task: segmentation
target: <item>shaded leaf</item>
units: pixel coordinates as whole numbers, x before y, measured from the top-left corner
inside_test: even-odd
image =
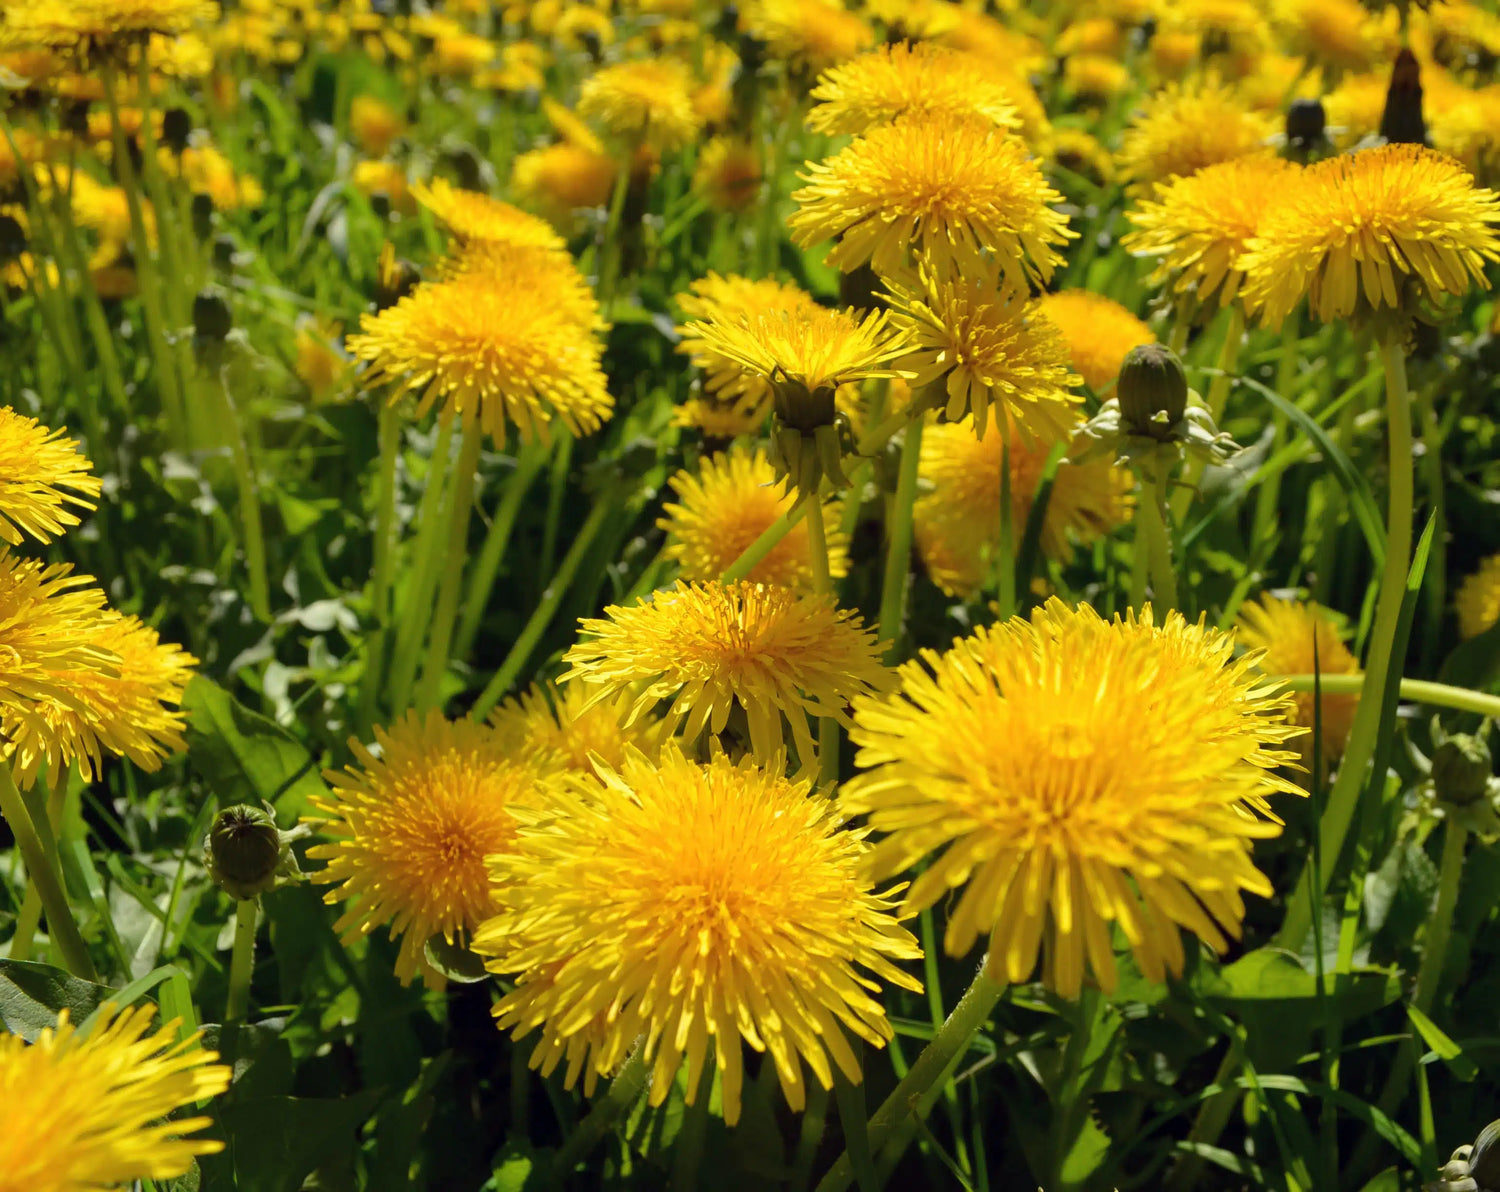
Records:
[[[187,687],[181,704],[189,718],[186,730],[190,762],[214,792],[220,804],[271,802],[283,817],[296,817],[310,811],[310,798],[327,792],[312,756],[293,735],[269,719],[245,707],[211,681],[197,675]]]

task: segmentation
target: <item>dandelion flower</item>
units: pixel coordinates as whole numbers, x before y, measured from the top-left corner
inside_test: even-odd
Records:
[[[673,59],[654,59],[621,63],[601,69],[582,82],[578,110],[583,118],[597,121],[613,135],[632,144],[648,144],[660,152],[673,152],[690,143],[696,136],[700,123],[691,98],[692,79],[686,67]]]
[[[1268,675],[1307,674],[1359,674],[1359,663],[1346,646],[1333,618],[1317,604],[1278,599],[1267,592],[1259,603],[1245,603],[1236,621],[1237,638],[1246,649],[1260,653],[1258,668]],[[1322,752],[1329,761],[1342,754],[1360,698],[1357,694],[1324,694],[1319,713]],[[1312,692],[1296,693],[1290,722],[1307,728],[1310,734],[1300,739],[1304,764],[1311,756],[1315,702]]]
[[[429,185],[419,184],[412,187],[412,194],[462,245],[477,241],[500,242],[561,252],[566,252],[566,243],[548,223],[513,206],[485,195],[453,187],[446,179],[438,178]]]
[[[853,739],[862,773],[844,786],[841,801],[847,813],[868,815],[872,830],[888,833],[871,856],[877,878],[932,858],[905,896],[906,910],[921,910],[963,886],[949,915],[944,947],[959,956],[989,932],[991,965],[1013,984],[1030,979],[1042,948],[1045,983],[1067,998],[1078,995],[1086,966],[1106,992],[1118,983],[1110,927],[1117,923],[1149,980],[1182,972],[1182,926],[1221,952],[1243,919],[1242,890],[1269,897],[1273,886],[1253,867],[1251,841],[1279,834],[1279,824],[1250,813],[1273,791],[1296,791],[1272,769],[1296,756],[1277,747],[1299,731],[1283,721],[1290,701],[1254,671],[1252,658],[1232,659],[1233,637],[1170,613],[1159,627],[1149,612],[1108,623],[1086,605],[1073,610],[1054,597],[1030,616],[979,630],[941,655],[929,650],[902,667],[900,694],[856,700]]]
[[[1465,578],[1455,597],[1460,633],[1466,640],[1484,633],[1500,620],[1500,553],[1486,558],[1475,573]]]
[[[560,689],[550,683],[538,684],[516,697],[508,698],[488,718],[499,738],[501,751],[508,756],[525,758],[544,773],[593,773],[593,756],[614,768],[622,764],[628,748],[634,748],[653,760],[660,752],[664,722],[645,714],[628,723],[632,702],[626,695],[595,702],[587,683],[574,683]]]
[[[363,152],[370,157],[383,157],[391,146],[405,131],[405,120],[388,105],[377,98],[367,95],[358,95],[350,102],[349,125],[355,140]]]
[[[977,116],[1002,129],[1019,130],[1022,122],[1008,89],[998,78],[994,68],[976,57],[927,42],[912,44],[886,45],[823,73],[810,96],[815,103],[806,120],[807,128],[826,135],[861,134],[908,114]]]
[[[1083,290],[1067,290],[1042,295],[1039,301],[1042,314],[1059,329],[1069,349],[1071,366],[1095,392],[1102,391],[1116,380],[1126,355],[1135,347],[1157,341],[1147,324],[1111,298]]]
[[[637,716],[666,698],[672,701],[666,715],[669,734],[684,724],[683,747],[691,747],[705,731],[723,733],[735,706],[745,710],[754,755],[767,765],[783,750],[783,715],[789,724],[803,770],[810,771],[818,759],[808,718],[832,717],[847,724],[846,706],[855,695],[883,689],[888,679],[873,634],[864,629],[858,616],[821,597],[802,595],[786,588],[743,582],[727,585],[712,581],[688,585],[680,582],[671,590],[658,592],[634,607],[607,607],[604,618],[580,622],[582,639],[563,658],[571,667],[562,681],[585,681],[602,693],[632,692]]]
[[[100,493],[100,480],[89,474],[92,464],[82,455],[77,441],[65,438],[62,430],[53,431],[9,408],[0,408],[0,538],[17,545],[26,534],[44,543],[80,521],[65,505],[94,509],[93,501]]]
[[[1098,54],[1081,54],[1067,58],[1064,68],[1064,86],[1078,99],[1091,104],[1100,104],[1130,89],[1132,82],[1131,70],[1123,63],[1112,57]]]
[[[1025,435],[1053,441],[1071,431],[1079,396],[1070,390],[1080,379],[1069,371],[1067,345],[1035,300],[1002,277],[995,263],[981,261],[963,275],[940,281],[923,267],[916,276],[886,283],[896,325],[906,330],[912,349],[898,361],[914,387],[941,386],[930,405],[944,407],[948,419],[953,422],[972,410],[976,433],[985,434],[991,403]]]
[[[1143,189],[1173,177],[1190,174],[1209,165],[1265,151],[1267,141],[1277,129],[1273,116],[1250,110],[1234,91],[1222,84],[1211,80],[1170,85],[1148,99],[1122,137],[1119,155],[1122,174]]]
[[[914,504],[914,526],[917,549],[933,582],[948,595],[970,600],[983,588],[1000,533],[1001,474],[1004,438],[997,425],[978,436],[968,421],[955,423],[939,423],[926,427],[921,444],[920,477],[932,485]],[[1072,559],[1074,543],[1087,544],[1124,523],[1132,512],[1133,474],[1105,458],[1080,462],[1066,459],[1056,470],[1041,528],[1040,547],[1045,556],[1064,564]],[[1012,434],[1009,445],[1011,520],[1017,538],[1027,524],[1052,446],[1050,440],[1031,443]]]
[[[1020,285],[1049,278],[1062,259],[1054,248],[1076,235],[1068,230],[1066,216],[1049,206],[1063,197],[1049,185],[1023,143],[978,116],[915,115],[871,130],[825,163],[809,163],[806,185],[792,195],[800,209],[787,221],[800,248],[839,236],[827,263],[846,272],[868,262],[883,276],[909,265],[912,252],[926,253],[940,278],[973,267],[985,252],[999,262],[1006,277]]]
[[[1356,0],[1275,0],[1271,9],[1274,22],[1283,30],[1290,49],[1338,72],[1369,69],[1393,57],[1400,43],[1398,26],[1394,22],[1385,20],[1384,15],[1395,16],[1394,9],[1387,9],[1385,15],[1374,12]]]
[[[669,481],[678,501],[664,504],[664,516],[657,525],[668,533],[667,557],[678,562],[683,578],[690,582],[716,579],[768,528],[794,507],[795,495],[776,482],[775,471],[763,449],[736,449],[703,461],[696,475],[682,470]],[[752,582],[778,585],[809,593],[815,590],[813,564],[806,520],[800,520],[746,578]],[[825,521],[830,527],[827,537],[830,576],[840,578],[848,571],[847,540],[838,528],[840,502],[825,501]]]
[[[700,325],[734,325],[766,317],[812,310],[818,306],[814,299],[798,286],[769,279],[751,279],[735,275],[723,276],[713,273],[692,282],[687,292],[677,296],[676,302],[688,321],[675,327],[679,340],[676,350],[685,355],[704,373],[704,389],[720,403],[735,403],[748,416],[759,408],[748,430],[763,419],[771,391],[768,379],[720,353],[701,332]]]
[[[1143,199],[1126,215],[1136,229],[1122,238],[1121,245],[1138,255],[1158,258],[1151,284],[1170,287],[1177,295],[1191,298],[1199,307],[1228,306],[1236,297],[1244,277],[1239,264],[1248,242],[1256,235],[1264,211],[1292,182],[1300,167],[1277,157],[1254,155],[1208,166],[1190,175],[1175,177],[1159,185],[1149,198]]]
[[[81,47],[154,33],[181,34],[197,24],[218,18],[220,6],[212,0],[8,0],[0,24],[0,47]]]
[[[752,203],[758,193],[762,177],[760,155],[747,141],[729,136],[716,136],[705,145],[700,153],[693,175],[693,190],[715,210],[727,212],[742,212]]]
[[[650,1103],[661,1105],[687,1059],[687,1101],[706,1094],[700,1083],[712,1047],[728,1125],[738,1122],[744,1073],[741,1040],[770,1057],[789,1105],[799,1111],[805,1104],[804,1064],[824,1089],[832,1086],[834,1064],[851,1083],[862,1079],[849,1034],[879,1048],[893,1036],[879,997],[882,982],[913,990],[921,986],[894,963],[919,958],[920,950],[866,877],[863,833],[844,830],[835,803],[746,759],[736,766],[721,754],[703,766],[669,746],[658,767],[639,755],[560,797],[554,815],[529,819],[513,852],[492,861],[499,915],[484,926],[476,944],[496,957],[488,967],[516,977],[516,987],[494,1007],[498,1025],[519,1039],[541,1027],[542,1039],[531,1061],[548,1075],[566,1055],[569,1087],[587,1066],[586,1086],[618,1068],[639,1036],[652,1073]]]
[[[194,1038],[178,1041],[179,1019],[148,1035],[156,1007],[148,1003],[121,1011],[107,1001],[86,1033],[79,1032],[66,1009],[29,1044],[16,1034],[0,1033],[0,1168],[5,1188],[41,1192],[82,1192],[119,1186],[139,1179],[168,1180],[187,1174],[195,1158],[223,1150],[222,1141],[188,1137],[213,1123],[209,1116],[171,1117],[174,1113],[225,1092],[232,1072]]]
[[[768,56],[795,66],[810,75],[815,75],[838,63],[849,60],[873,44],[875,35],[868,23],[833,0],[754,0],[747,7],[741,21],[742,28],[765,44]]]
[[[327,401],[342,389],[351,370],[351,362],[340,349],[343,329],[342,324],[321,318],[303,320],[297,331],[294,346],[295,353],[294,372],[307,388],[314,401]]]
[[[371,363],[366,383],[393,385],[392,401],[405,392],[417,394],[419,416],[440,399],[448,413],[475,418],[497,444],[505,442],[507,421],[516,424],[523,442],[549,442],[554,418],[575,435],[591,433],[610,415],[612,404],[601,365],[602,347],[583,314],[571,265],[551,253],[490,244],[489,268],[468,268],[442,281],[424,283],[383,312],[362,315],[362,334],[348,337],[347,348],[354,357]]]
[[[516,826],[513,810],[531,797],[537,774],[528,764],[515,759],[492,728],[467,720],[449,721],[433,710],[424,717],[413,711],[389,729],[374,731],[379,756],[356,741],[349,742],[360,767],[325,773],[332,790],[313,800],[322,832],[334,841],[309,848],[308,857],[329,862],[312,880],[337,885],[323,896],[326,903],[349,902],[334,928],[348,939],[359,938],[389,923],[392,938],[401,937],[395,973],[405,983],[419,973],[431,988],[443,982],[423,952],[429,939],[439,934],[450,943],[464,943],[493,911],[484,858],[512,848]]]
[[[416,209],[416,202],[412,195],[405,171],[396,163],[383,160],[367,160],[354,163],[350,176],[351,184],[362,193],[369,197],[382,196],[387,200],[391,208],[403,215],[413,214]]]
[[[1257,236],[1251,240],[1239,267],[1246,273],[1245,301],[1269,326],[1278,326],[1306,293],[1312,314],[1323,323],[1346,319],[1361,309],[1401,310],[1408,280],[1436,303],[1446,294],[1465,295],[1474,283],[1485,287],[1484,262],[1500,259],[1500,195],[1475,186],[1472,177],[1453,159],[1412,144],[1390,144],[1330,158],[1306,168],[1264,213]]]

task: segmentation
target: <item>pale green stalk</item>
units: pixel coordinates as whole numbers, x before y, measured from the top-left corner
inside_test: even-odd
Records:
[[[83,980],[97,981],[97,974],[69,906],[54,853],[49,852],[14,781],[9,765],[0,765],[0,813],[8,823],[47,917],[49,936],[58,949],[69,972]]]
[[[266,553],[261,517],[259,493],[244,427],[230,389],[226,369],[219,371],[219,386],[227,419],[232,464],[236,481],[247,568],[249,575],[249,602],[256,619],[269,623],[271,615]]]
[[[830,571],[824,511],[820,494],[812,493],[806,499],[810,560],[813,572],[814,592],[836,604]],[[838,780],[839,728],[837,720],[831,717],[821,717],[819,721],[819,766],[822,783],[831,785]]]
[[[885,659],[888,666],[898,660],[913,537],[913,514],[916,496],[924,421],[919,417],[910,422],[903,445],[897,488],[891,508],[887,551],[879,612],[878,635],[888,643]]]
[[[446,674],[463,574],[468,555],[467,540],[483,434],[477,415],[465,421],[449,511],[448,537],[442,563],[442,575],[431,627],[431,638],[416,701],[419,710],[438,706],[443,678]]]
[[[1399,698],[1412,702],[1444,707],[1500,718],[1500,696],[1429,681],[1402,678],[1399,682]],[[1290,691],[1312,693],[1316,681],[1321,687],[1322,694],[1361,694],[1367,685],[1367,676],[1363,674],[1324,674],[1317,676],[1306,674],[1275,675]]]
[[[1166,489],[1167,477],[1165,473],[1149,482],[1143,477],[1142,496],[1136,511],[1137,549],[1144,549],[1147,557],[1152,589],[1153,607],[1159,611],[1178,608],[1177,580],[1172,558],[1171,537],[1166,523],[1167,509]]]
[[[237,901],[225,1020],[226,1024],[245,1019],[248,1009],[251,980],[253,969],[257,915],[259,896]]]
[[[454,652],[455,658],[466,658],[470,653],[477,635],[521,506],[544,460],[541,450],[529,446],[522,449],[475,563],[464,598]]]
[[[363,734],[373,725],[376,705],[383,678],[386,647],[392,625],[392,611],[390,607],[391,580],[396,528],[396,478],[401,439],[400,416],[395,403],[382,401],[378,422],[379,466],[376,500],[376,521],[373,560],[371,611],[376,626],[367,650],[361,688],[358,721]]]
[[[563,1186],[580,1162],[586,1159],[620,1118],[630,1109],[645,1089],[649,1070],[645,1055],[645,1039],[643,1035],[637,1042],[604,1096],[596,1101],[588,1116],[570,1134],[556,1154],[552,1167],[554,1186]]]
[[[719,583],[728,584],[745,579],[758,563],[762,561],[785,537],[790,530],[807,512],[810,501],[805,501],[781,516],[762,532],[719,577]]]

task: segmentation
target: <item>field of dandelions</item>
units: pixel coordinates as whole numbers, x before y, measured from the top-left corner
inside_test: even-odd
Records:
[[[1500,1192],[1500,794],[1491,729],[1500,689],[1500,21],[1494,0],[3,0],[0,31],[0,1192],[395,1191]]]

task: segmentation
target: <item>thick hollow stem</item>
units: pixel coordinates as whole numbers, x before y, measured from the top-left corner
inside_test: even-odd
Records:
[[[251,980],[253,970],[256,926],[259,897],[237,901],[225,1023],[236,1022],[245,1018],[248,1010]]]
[[[393,621],[390,605],[391,578],[396,526],[396,478],[401,436],[400,418],[394,403],[382,403],[378,424],[379,466],[376,500],[376,526],[373,554],[371,611],[376,625],[367,649],[360,695],[359,722],[363,734],[373,725],[376,703],[383,678],[386,647]]]
[[[1137,545],[1146,554],[1152,588],[1154,609],[1159,612],[1178,607],[1177,580],[1173,563],[1171,541],[1167,524],[1166,477],[1164,475],[1143,485],[1142,498],[1137,509],[1137,530],[1140,540]]]
[[[442,576],[432,623],[430,640],[417,700],[418,708],[435,707],[439,701],[442,681],[447,669],[464,568],[467,561],[467,539],[482,437],[477,415],[465,421],[449,513],[448,535],[442,562]]]
[[[250,585],[249,598],[251,608],[258,620],[269,623],[271,616],[266,550],[261,517],[260,498],[246,432],[233,397],[226,370],[220,370],[219,385],[228,422],[232,463],[235,475],[243,536],[243,543]]]
[[[913,537],[913,513],[916,496],[924,421],[918,416],[908,427],[903,445],[897,489],[891,511],[878,629],[879,636],[889,643],[885,657],[887,664],[893,664],[898,658]]]
[[[614,1125],[638,1099],[646,1085],[648,1070],[643,1036],[636,1044],[604,1096],[597,1101],[589,1114],[568,1137],[557,1153],[553,1163],[554,1185],[562,1186],[575,1169],[594,1149]]]
[[[818,595],[826,597],[831,603],[835,601],[829,563],[824,510],[820,494],[814,493],[806,500],[810,560],[813,572],[814,589]],[[837,782],[838,774],[839,731],[837,721],[830,716],[819,719],[819,768],[822,783]]]
[[[774,522],[752,543],[741,554],[719,577],[720,583],[729,584],[745,579],[758,563],[762,561],[785,537],[792,527],[807,514],[810,501],[805,500],[795,508],[782,515]]]
[[[68,904],[54,857],[49,854],[15,783],[9,765],[0,765],[0,813],[8,823],[47,917],[49,935],[61,953],[66,967],[74,976],[90,981],[97,981],[97,974]]]
[[[1423,1013],[1429,1012],[1434,1004],[1448,949],[1449,940],[1465,857],[1468,829],[1450,816],[1446,824],[1444,847],[1440,867],[1437,900],[1428,926],[1413,997],[1413,1005]]]
[[[999,619],[1003,621],[1014,615],[1017,609],[1016,569],[1011,457],[1008,431],[1002,422],[1001,431],[1004,436],[1000,469],[999,520],[996,563],[998,574],[997,602]]]
[[[1435,682],[1402,678],[1399,683],[1399,697],[1406,701],[1450,708],[1500,719],[1500,697]],[[1356,674],[1323,674],[1319,676],[1299,674],[1277,676],[1291,691],[1312,693],[1317,682],[1323,694],[1360,694],[1366,685],[1366,675]]]
[[[508,482],[474,566],[465,594],[454,650],[455,657],[466,658],[472,650],[499,570],[504,560],[510,537],[524,499],[543,462],[541,449],[526,447],[518,458],[515,471]]]

